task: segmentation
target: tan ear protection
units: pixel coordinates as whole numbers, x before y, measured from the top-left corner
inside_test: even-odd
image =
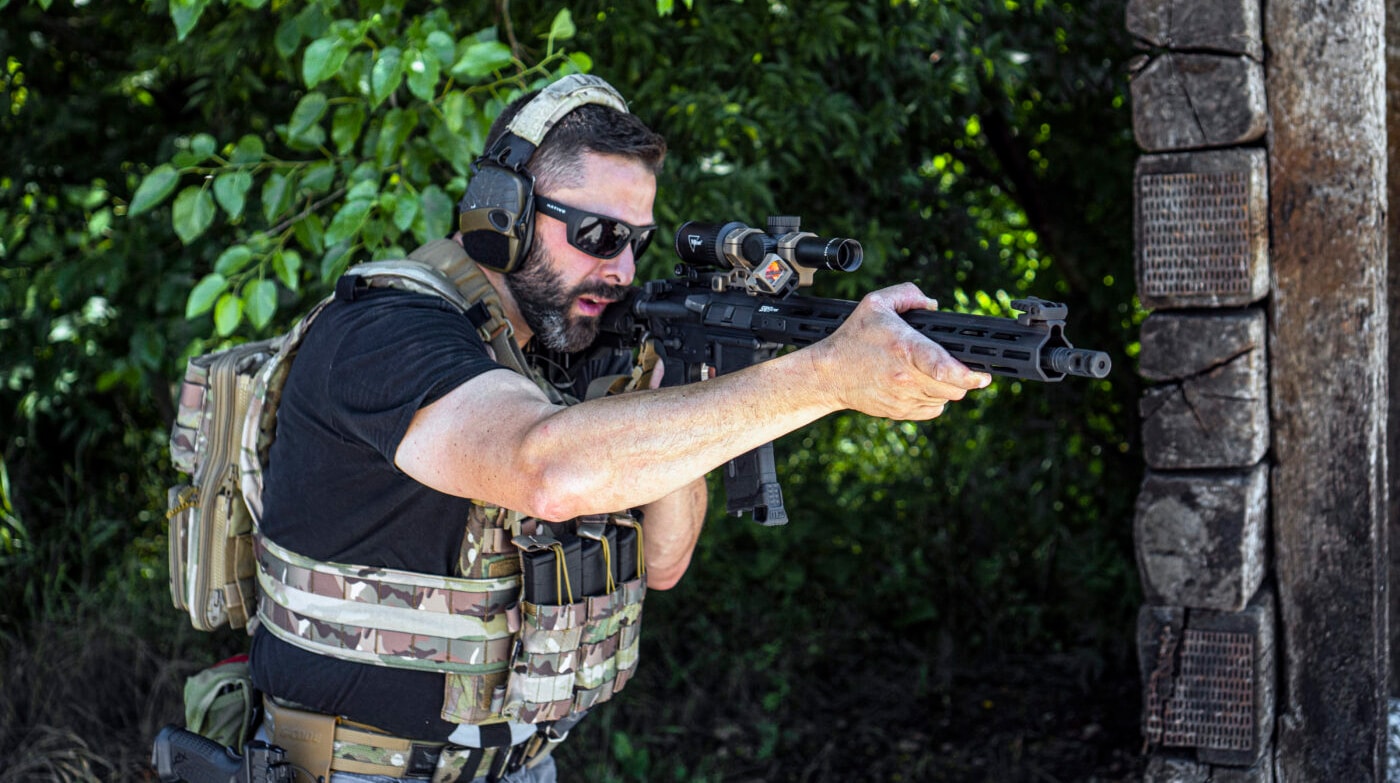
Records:
[[[505,131],[472,165],[472,175],[459,207],[459,223],[463,247],[477,264],[502,273],[510,273],[524,259],[531,245],[535,223],[534,178],[524,166],[551,128],[568,113],[585,104],[601,104],[627,113],[622,96],[602,78],[574,73],[545,88],[516,114]]]

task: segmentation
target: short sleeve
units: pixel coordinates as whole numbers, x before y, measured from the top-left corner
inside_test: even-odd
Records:
[[[469,321],[458,309],[435,297],[392,290],[372,290],[347,303],[331,322],[340,330],[325,373],[325,397],[331,409],[326,413],[343,438],[367,444],[392,464],[396,450],[415,413],[483,372],[502,368],[490,355]]]

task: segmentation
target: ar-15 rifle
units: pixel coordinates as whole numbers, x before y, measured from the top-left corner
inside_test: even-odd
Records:
[[[801,230],[799,217],[769,217],[766,232],[738,222],[716,223],[686,222],[677,232],[674,249],[682,262],[675,269],[676,278],[650,281],[607,309],[600,330],[623,346],[635,347],[649,339],[655,340],[665,365],[664,385],[678,385],[732,372],[773,357],[784,346],[805,346],[832,334],[857,307],[853,301],[793,295],[798,288],[810,285],[817,270],[854,271],[862,263],[862,248],[856,239],[822,237]],[[969,368],[997,375],[1040,381],[1059,381],[1069,375],[1102,378],[1111,370],[1107,353],[1073,348],[1063,333],[1068,307],[1033,297],[1011,302],[1023,314],[1015,319],[934,311],[905,312],[903,318]],[[782,525],[787,521],[770,442],[731,461],[726,468],[727,511],[739,515],[749,510],[761,525]]]

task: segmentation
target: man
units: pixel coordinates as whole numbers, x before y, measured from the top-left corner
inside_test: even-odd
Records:
[[[705,474],[728,460],[836,410],[850,409],[897,419],[929,419],[991,378],[968,370],[901,320],[900,311],[936,306],[910,284],[870,294],[831,338],[745,370],[689,386],[649,389],[566,405],[553,401],[533,378],[501,364],[461,312],[435,297],[386,288],[354,289],[325,309],[306,335],[283,391],[266,479],[262,533],[277,545],[316,561],[483,579],[497,573],[480,561],[505,557],[464,520],[512,518],[513,545],[558,546],[580,518],[636,509],[645,559],[645,589],[670,589],[688,567],[705,512]],[[527,161],[504,175],[508,187],[524,187],[533,210],[508,235],[522,243],[520,260],[489,258],[500,245],[456,235],[477,258],[519,346],[575,353],[593,343],[602,311],[633,282],[636,258],[651,238],[657,175],[666,143],[635,118],[602,80],[572,76],[539,96],[515,102],[493,127],[478,176],[484,183],[509,156],[515,133],[532,137]],[[516,681],[533,644],[514,607],[510,681],[327,657],[297,638],[291,624],[264,621],[252,647],[254,680],[276,708],[295,707],[373,728],[436,760],[465,747],[464,778],[553,781],[554,764],[535,737],[536,723],[557,739],[586,709],[549,719],[519,692],[557,683],[557,672]],[[390,780],[432,770],[406,761],[388,777],[356,777],[349,757],[338,761],[331,781]],[[615,639],[596,648],[619,689],[632,670]],[[782,395],[783,409],[758,411],[740,401]],[[463,226],[480,212],[468,187]],[[559,643],[558,627],[541,627],[549,644]],[[283,726],[302,713],[278,712],[272,718]],[[498,607],[480,612],[484,624],[499,619]],[[523,128],[542,112],[549,115],[533,132]]]

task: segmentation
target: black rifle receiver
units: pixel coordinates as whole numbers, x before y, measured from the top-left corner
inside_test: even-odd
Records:
[[[809,286],[816,270],[853,271],[862,263],[862,248],[855,239],[822,237],[800,230],[800,218],[789,216],[769,217],[767,232],[737,222],[717,223],[686,222],[677,232],[674,249],[683,263],[675,268],[676,278],[650,281],[609,307],[602,319],[600,332],[619,346],[634,347],[654,339],[666,365],[663,385],[678,385],[732,372],[773,357],[781,348],[807,346],[833,333],[858,305],[854,301],[794,295],[797,288]],[[1022,313],[1016,319],[924,310],[903,313],[904,320],[971,369],[1021,379],[1056,382],[1070,376],[1104,378],[1112,367],[1105,352],[1074,348],[1063,334],[1068,307],[1035,297],[1011,302]],[[730,461],[725,472],[728,512],[753,512],[755,521],[769,526],[787,523],[770,443]]]
[[[282,748],[257,740],[247,742],[243,756],[239,756],[234,750],[206,737],[168,724],[158,734],[153,744],[151,764],[157,773],[160,783],[295,783],[293,767],[286,759]]]

